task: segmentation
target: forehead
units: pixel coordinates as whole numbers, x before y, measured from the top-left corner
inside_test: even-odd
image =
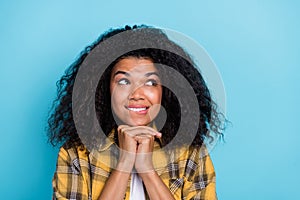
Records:
[[[116,73],[118,71],[124,71],[130,73],[146,73],[152,71],[157,71],[157,70],[154,64],[151,60],[146,58],[141,58],[130,57],[122,59],[120,61],[116,63],[112,71],[112,74]]]

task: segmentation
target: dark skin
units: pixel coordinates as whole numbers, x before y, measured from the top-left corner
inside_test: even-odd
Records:
[[[113,108],[116,114],[125,124],[118,126],[118,135],[120,154],[117,166],[112,172],[105,185],[101,193],[99,200],[106,199],[123,199],[131,173],[134,168],[142,179],[150,199],[175,199],[168,188],[163,182],[156,172],[152,162],[152,154],[154,146],[154,142],[155,138],[161,138],[161,134],[149,125],[156,116],[158,107],[157,106],[161,100],[161,86],[153,83],[160,81],[155,71],[156,69],[151,61],[141,58],[127,58],[120,61],[120,65],[117,63],[112,72],[111,85],[112,101]],[[135,107],[122,106],[122,97],[127,105],[139,105]]]

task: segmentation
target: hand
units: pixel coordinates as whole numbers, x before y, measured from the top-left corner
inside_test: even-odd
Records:
[[[154,169],[152,159],[152,155],[154,144],[155,137],[160,139],[161,135],[162,134],[158,132],[154,129],[150,127],[144,126],[139,126],[141,127],[137,127],[134,129],[137,133],[135,136],[138,145],[137,147],[135,164],[135,168],[138,173],[143,173],[151,171],[155,170]]]
[[[135,162],[136,152],[137,146],[137,142],[134,138],[134,135],[133,135],[126,130],[129,126],[124,125],[120,125],[117,130],[118,132],[118,136],[120,151],[119,161],[118,162],[116,170],[129,173],[131,173],[133,167]]]
[[[133,157],[135,158],[134,165],[137,171],[140,172],[150,171],[153,170],[152,158],[152,154],[154,143],[155,137],[160,138],[161,134],[152,128],[147,126],[138,126],[132,127],[125,125],[120,125],[118,128],[118,132],[119,142],[120,148],[124,151],[121,151],[121,155],[119,160],[122,161],[128,165],[133,167],[132,162]]]
[[[135,166],[136,171],[140,174],[141,173],[149,172],[154,170],[152,159],[152,154],[153,150],[154,142],[155,137],[151,135],[136,135],[135,138],[138,144],[136,155]]]

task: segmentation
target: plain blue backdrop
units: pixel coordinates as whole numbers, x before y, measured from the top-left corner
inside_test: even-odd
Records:
[[[56,92],[55,84],[66,68],[77,56],[82,49],[104,31],[111,27],[144,23],[172,29],[190,36],[205,48],[218,67],[225,85],[227,100],[227,118],[232,122],[225,134],[226,143],[219,144],[211,154],[217,174],[217,190],[219,198],[224,200],[271,199],[300,199],[299,185],[300,153],[300,130],[299,125],[300,103],[300,63],[299,59],[300,45],[300,2],[291,0],[220,0],[204,1],[200,0],[172,1],[155,0],[149,1],[105,1],[54,0],[48,1],[21,0],[1,1],[0,3],[0,76],[1,96],[0,100],[1,162],[0,199],[19,200],[51,199],[51,181],[54,170],[58,149],[50,146],[47,142],[45,130],[47,113]]]

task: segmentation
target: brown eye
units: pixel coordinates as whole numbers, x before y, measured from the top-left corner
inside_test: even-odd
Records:
[[[152,79],[148,80],[147,80],[145,84],[145,85],[150,86],[157,86],[158,84],[156,80]]]

